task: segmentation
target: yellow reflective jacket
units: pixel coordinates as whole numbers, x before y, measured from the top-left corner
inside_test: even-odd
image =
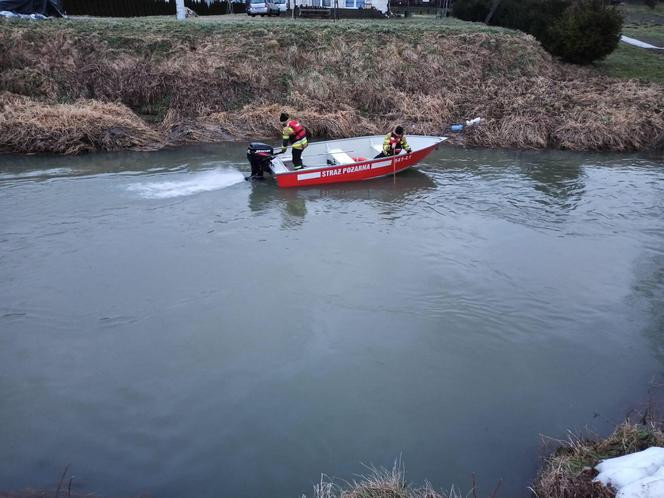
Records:
[[[409,150],[410,149],[404,134],[400,138],[391,132],[385,136],[383,146],[383,153],[386,155],[392,155],[397,154],[403,149]]]

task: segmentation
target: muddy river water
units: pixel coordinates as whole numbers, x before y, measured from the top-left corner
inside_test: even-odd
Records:
[[[484,496],[502,479],[501,496],[526,496],[542,453],[541,435],[564,439],[569,429],[606,433],[630,411],[647,401],[650,380],[662,373],[664,344],[664,158],[648,156],[470,150],[443,147],[417,169],[392,178],[354,184],[292,190],[243,181],[248,169],[243,144],[221,144],[150,153],[101,154],[80,157],[0,156],[0,488],[54,487],[67,464],[75,488],[107,496],[290,497],[310,496],[322,473],[350,481],[368,465],[389,466],[401,456],[410,481],[468,490],[474,473]]]

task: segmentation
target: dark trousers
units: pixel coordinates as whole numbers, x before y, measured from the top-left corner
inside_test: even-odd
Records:
[[[385,157],[391,157],[396,154],[387,154],[383,151],[381,151],[374,159]]]
[[[301,158],[303,151],[304,150],[300,149],[292,148],[292,161],[294,168],[298,168],[302,167],[303,163]]]

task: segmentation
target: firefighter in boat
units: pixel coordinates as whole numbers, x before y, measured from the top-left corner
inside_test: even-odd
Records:
[[[387,134],[384,139],[383,148],[380,154],[377,155],[376,158],[387,157],[400,154],[403,149],[408,153],[410,153],[411,149],[407,142],[404,132],[403,126],[396,126],[394,130]]]
[[[290,119],[290,116],[283,111],[280,116],[280,121],[283,127],[282,136],[283,140],[281,150],[282,153],[286,151],[289,141],[292,145],[292,157],[293,169],[302,169],[303,165],[301,157],[304,149],[308,146],[307,136],[307,132],[304,126],[296,119]]]

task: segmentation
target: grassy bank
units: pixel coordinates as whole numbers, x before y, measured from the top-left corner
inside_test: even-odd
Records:
[[[650,421],[635,423],[627,421],[617,427],[613,433],[604,439],[599,438],[595,439],[583,438],[571,435],[567,441],[559,441],[559,448],[546,459],[532,490],[536,498],[615,498],[615,491],[593,480],[597,473],[593,468],[603,460],[637,452],[653,446],[664,446],[664,434],[661,423]]]
[[[660,3],[656,4],[654,8],[652,8],[642,3],[621,3],[618,8],[622,14],[626,25],[653,24],[664,25],[664,6]]]
[[[596,63],[598,71],[610,77],[625,79],[638,79],[643,81],[652,82],[664,85],[664,51],[649,50],[621,43],[615,51],[604,60]],[[651,41],[637,33],[625,33],[626,35],[652,44],[655,40]]]
[[[151,149],[190,142],[278,136],[277,114],[284,108],[299,116],[316,137],[339,137],[384,132],[396,123],[404,123],[409,133],[441,134],[450,123],[477,116],[486,117],[486,124],[467,134],[466,143],[476,146],[624,151],[661,147],[664,142],[664,86],[640,81],[620,81],[600,76],[595,69],[583,69],[557,63],[531,37],[517,32],[470,23],[425,20],[345,21],[336,23],[282,19],[256,20],[228,16],[182,23],[162,18],[115,20],[73,19],[34,23],[0,21],[0,151],[74,153],[98,150]]]

